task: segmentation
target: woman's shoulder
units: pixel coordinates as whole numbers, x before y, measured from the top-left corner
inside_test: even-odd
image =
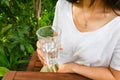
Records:
[[[66,0],[58,0],[57,3],[56,7],[57,6],[59,6],[59,7],[64,5],[68,6],[66,5],[71,3]]]
[[[69,2],[67,0],[58,0],[58,2],[62,3]]]

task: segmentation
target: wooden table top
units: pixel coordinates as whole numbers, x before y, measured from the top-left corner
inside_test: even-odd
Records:
[[[2,80],[91,80],[89,79],[77,74],[73,74],[59,73],[50,73],[46,72],[48,73],[44,72],[37,72],[23,71],[8,71],[5,75]]]

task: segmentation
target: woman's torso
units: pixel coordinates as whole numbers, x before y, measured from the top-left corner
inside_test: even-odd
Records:
[[[61,44],[63,48],[63,50],[61,52],[60,59],[61,63],[72,62],[70,61],[75,62],[81,64],[83,64],[89,66],[108,66],[110,63],[113,52],[114,49],[120,36],[120,17],[116,17],[113,19],[108,21],[108,23],[106,23],[100,27],[98,27],[98,28],[85,31],[86,30],[78,29],[78,28],[73,18],[72,9],[72,4],[68,2],[63,0],[63,1],[59,7],[59,9],[57,15],[58,22],[57,25],[59,25],[62,30],[61,40]]]

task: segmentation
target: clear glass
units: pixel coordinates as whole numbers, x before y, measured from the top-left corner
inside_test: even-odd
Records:
[[[59,48],[60,48],[61,32],[62,31],[58,28],[54,30],[53,31],[52,26],[46,26],[39,28],[36,33],[40,44],[41,50],[41,52],[44,56],[46,60],[47,64],[47,65],[51,65],[58,64],[59,52],[60,52]]]

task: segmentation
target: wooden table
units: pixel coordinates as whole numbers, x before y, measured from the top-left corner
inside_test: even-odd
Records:
[[[23,71],[8,71],[5,75],[2,80],[91,80],[89,79],[77,74],[71,74],[57,73],[51,73],[37,72]]]

